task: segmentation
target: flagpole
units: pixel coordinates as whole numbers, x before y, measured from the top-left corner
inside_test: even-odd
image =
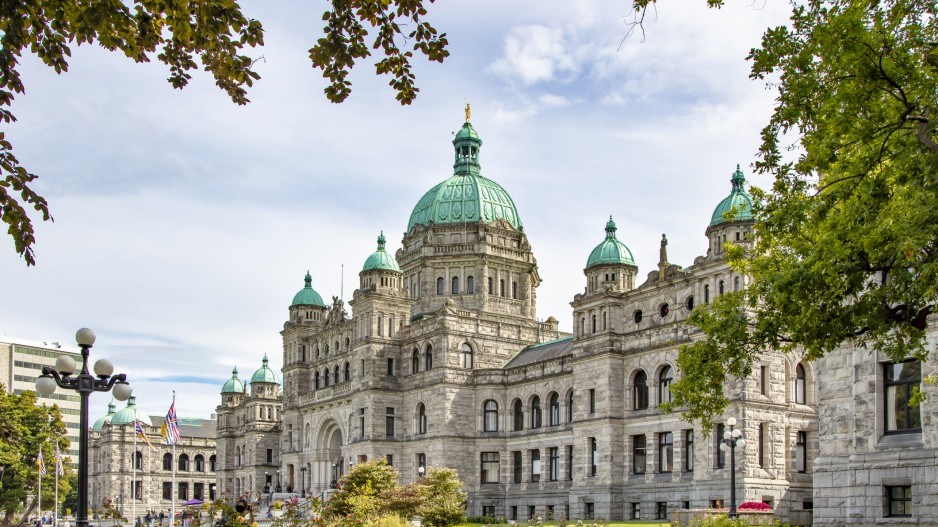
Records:
[[[38,490],[38,513],[40,524],[41,526],[42,517],[41,492],[42,476],[42,472],[44,460],[42,460],[42,455],[41,446],[40,444],[39,453],[40,462],[37,467],[38,476],[37,474],[38,484],[37,486]]]
[[[171,520],[170,527],[174,527],[175,523],[176,491],[177,493],[176,482],[176,471],[178,464],[176,457],[176,445],[177,441],[173,437],[172,445],[173,449],[172,454],[173,461],[172,482],[172,490],[171,497],[172,495],[171,510]],[[175,416],[174,404],[175,402],[175,392],[173,389],[173,397],[171,405],[171,409],[173,412],[173,416]],[[170,436],[172,436],[172,431],[173,423],[168,424]]]
[[[58,498],[58,482],[59,478],[58,467],[57,465],[55,473],[55,498],[53,514],[53,526],[57,527]]]
[[[132,502],[132,520],[131,525],[136,527],[136,518],[135,508],[137,496],[136,495],[136,465],[137,431],[136,433],[137,422],[136,409],[135,411],[135,416],[133,436],[133,449],[131,458],[132,464],[131,498]]]

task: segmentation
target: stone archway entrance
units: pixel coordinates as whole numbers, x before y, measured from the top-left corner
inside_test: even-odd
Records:
[[[315,466],[312,467],[310,484],[314,493],[320,494],[334,488],[339,479],[345,472],[342,449],[344,443],[341,428],[335,420],[328,420],[320,428],[317,435],[315,454]]]

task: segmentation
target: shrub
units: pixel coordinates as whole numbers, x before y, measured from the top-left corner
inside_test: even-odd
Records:
[[[417,512],[425,523],[438,527],[444,527],[465,522],[466,518],[466,512],[462,504],[467,500],[467,495],[462,489],[462,485],[455,469],[440,467],[430,467],[425,477],[418,482],[418,492],[422,499]]]
[[[738,510],[743,511],[762,511],[771,512],[772,508],[770,505],[763,502],[749,501],[741,504],[738,508]]]
[[[697,519],[691,523],[691,527],[750,527],[750,523],[742,519],[731,519],[725,514],[714,514],[701,518]]]
[[[395,514],[383,514],[369,519],[365,521],[362,527],[411,527],[408,521],[399,515]]]

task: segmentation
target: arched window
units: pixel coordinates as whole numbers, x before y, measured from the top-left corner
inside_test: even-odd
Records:
[[[459,293],[459,277],[452,277],[451,292],[454,295]]]
[[[189,458],[187,454],[181,454],[178,459],[178,471],[189,471]]]
[[[306,423],[304,427],[304,447],[308,449],[311,445],[311,427],[310,423]]]
[[[142,470],[143,468],[143,457],[142,452],[138,451],[136,451],[134,455],[134,464],[136,469],[138,470]]]
[[[172,454],[166,453],[163,457],[162,468],[167,471],[171,471],[172,469],[173,461]],[[240,465],[240,449],[236,449],[237,464]]]
[[[443,278],[439,277],[437,281],[437,295],[443,295],[444,291],[445,283]]]
[[[695,296],[691,295],[686,298],[685,303],[685,307],[688,311],[692,311],[693,310],[695,306],[694,301],[694,297]]]
[[[500,279],[499,284],[499,296],[505,297],[506,296],[505,287],[505,281],[504,279]]]
[[[474,289],[474,280],[473,276],[468,276],[466,282],[466,293],[471,294],[475,292]]]
[[[542,420],[541,417],[541,409],[539,396],[535,395],[531,403],[531,429],[537,429],[541,427]]]
[[[494,295],[493,279],[494,278],[490,277],[488,279],[488,294],[492,295],[493,293]]]
[[[213,472],[217,471],[216,470],[216,457],[215,455],[211,455],[209,459],[209,470]]]
[[[417,407],[417,434],[427,434],[427,416],[425,406],[423,403],[419,403]]]
[[[317,369],[314,374],[314,388],[319,390],[320,386],[320,373]]]
[[[721,297],[724,294],[725,290],[724,282],[725,281],[721,280],[719,282],[718,292]]]
[[[330,383],[330,373],[328,367],[324,369],[324,387],[328,387]]]
[[[709,305],[710,301],[710,289],[709,284],[705,284],[704,287],[704,303]]]
[[[483,421],[484,431],[489,432],[493,432],[498,430],[498,406],[496,401],[492,400],[488,400],[484,402],[483,411]]]
[[[665,366],[660,372],[658,381],[658,402],[659,406],[663,404],[671,401],[670,386],[673,377],[670,366]]]
[[[419,368],[420,362],[419,353],[418,349],[415,348],[412,353],[412,374],[415,374],[419,372]]]
[[[602,330],[606,331],[607,327],[607,315],[605,311],[603,311],[602,314]]]
[[[344,369],[344,380],[346,381],[350,381],[351,379],[351,375],[350,362],[346,361]]]
[[[591,316],[591,332],[596,334],[597,330],[597,318],[595,314]]]
[[[799,404],[806,404],[806,374],[805,369],[802,364],[799,363],[796,367],[796,373],[794,390],[795,392],[795,402]]]
[[[340,381],[340,376],[339,367],[337,364],[334,368],[334,373],[333,378],[335,383],[338,384]]]
[[[464,343],[461,347],[461,367],[467,369],[473,369],[473,349],[468,343]]]
[[[432,345],[428,344],[425,350],[425,361],[424,369],[429,370],[432,368],[433,362]]]
[[[567,412],[566,419],[567,423],[572,423],[573,419],[574,409],[574,402],[573,391],[571,390],[567,395]]]
[[[205,464],[204,455],[199,454],[194,457],[195,469],[196,472],[205,472]]]
[[[734,291],[739,291],[740,289],[740,278],[738,277],[734,277]]]
[[[638,371],[634,377],[633,396],[633,408],[636,410],[648,409],[648,399],[647,376],[644,371]]]
[[[560,414],[560,408],[559,395],[555,392],[551,394],[550,393],[548,402],[549,406],[549,426],[555,426],[559,425],[561,421]]]
[[[512,281],[511,286],[512,299],[516,299],[518,298],[517,289],[517,283],[518,282]]]
[[[515,400],[513,407],[513,431],[519,431],[523,430],[524,426],[524,418],[523,405],[521,400]]]

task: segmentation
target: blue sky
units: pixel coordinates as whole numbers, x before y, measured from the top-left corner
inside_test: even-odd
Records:
[[[603,239],[605,221],[611,213],[643,276],[655,267],[661,233],[668,233],[670,261],[686,266],[706,250],[705,230],[714,206],[729,192],[729,178],[739,162],[747,176],[775,95],[762,81],[750,81],[745,56],[766,27],[786,22],[789,6],[784,0],[732,2],[721,10],[708,10],[704,0],[665,0],[646,18],[645,35],[628,36],[629,2],[579,0],[520,2],[440,0],[430,6],[430,20],[448,35],[452,56],[443,63],[416,63],[420,95],[412,106],[402,108],[369,63],[354,68],[352,97],[340,106],[325,101],[322,78],[306,56],[320,29],[323,4],[307,2],[242,2],[245,13],[264,23],[266,46],[253,52],[262,78],[250,91],[250,105],[234,106],[205,73],[196,73],[186,90],[172,90],[159,63],[136,64],[96,47],[74,47],[68,74],[58,75],[27,55],[20,66],[27,90],[11,108],[20,121],[7,130],[21,163],[40,176],[37,187],[49,201],[56,222],[37,224],[37,267],[26,269],[8,241],[1,246],[0,334],[30,340],[72,342],[75,329],[89,325],[99,334],[93,357],[107,356],[130,377],[143,411],[163,414],[175,389],[179,415],[208,417],[219,401],[218,391],[236,364],[243,379],[257,369],[265,352],[278,372],[282,359],[280,332],[291,300],[308,268],[323,298],[339,295],[344,264],[344,299],[350,299],[362,262],[374,250],[377,234],[384,229],[390,250],[398,249],[410,211],[425,191],[452,174],[452,134],[462,125],[464,101],[472,103],[472,121],[483,140],[482,173],[500,183],[514,198],[544,279],[538,293],[538,317],[556,316],[569,331],[572,313],[568,302],[586,285],[582,270],[590,250]],[[107,397],[93,396],[92,415],[104,414]]]

